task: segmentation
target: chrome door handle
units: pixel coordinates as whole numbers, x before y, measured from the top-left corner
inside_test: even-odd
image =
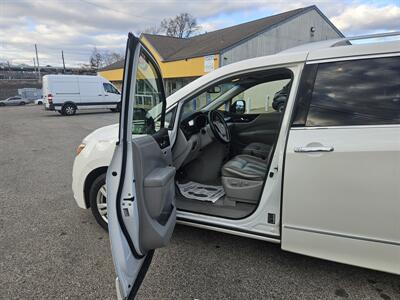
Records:
[[[305,147],[296,147],[294,148],[294,152],[299,153],[305,153],[322,152],[332,152],[334,151],[334,147],[332,146],[311,146],[307,147],[307,146]]]

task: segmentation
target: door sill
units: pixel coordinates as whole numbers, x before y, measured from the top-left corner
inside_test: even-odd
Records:
[[[274,243],[280,244],[281,242],[280,236],[276,236],[267,234],[259,233],[243,229],[234,228],[229,226],[218,225],[208,222],[196,220],[191,219],[183,217],[177,217],[177,223],[179,224],[191,226],[221,232],[230,234],[235,235],[262,240]]]

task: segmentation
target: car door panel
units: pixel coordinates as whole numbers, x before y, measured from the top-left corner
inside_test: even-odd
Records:
[[[400,127],[394,115],[398,112],[395,100],[398,94],[398,78],[400,78],[400,68],[389,58],[362,58],[365,60],[350,60],[306,65],[301,80],[292,127],[289,132],[285,157],[282,199],[282,249],[334,261],[400,274],[400,187],[398,183],[400,174]],[[380,72],[370,72],[379,68]],[[356,69],[357,75],[352,74]]]
[[[174,182],[175,168],[171,166],[171,152],[168,131],[163,129],[166,103],[161,74],[155,60],[137,38],[129,34],[125,58],[124,79],[121,108],[119,137],[111,163],[108,169],[106,177],[108,210],[109,234],[114,265],[117,276],[116,280],[117,298],[133,300],[149,267],[155,249],[165,246],[171,237],[176,221],[175,193]],[[153,94],[155,106],[151,106],[144,109],[142,114],[135,113],[137,100],[135,91],[138,80],[145,80],[154,90]],[[151,114],[153,110],[161,113],[161,121],[156,124],[161,128],[157,133],[155,121]],[[142,134],[133,136],[132,132]]]
[[[160,146],[152,136],[143,136],[132,140],[135,180],[136,190],[140,216],[139,221],[140,222],[141,250],[146,251],[165,246],[168,242],[172,234],[176,217],[176,208],[174,203],[175,195],[174,181],[175,169],[171,164],[170,148],[161,149]],[[165,136],[168,138],[168,131]]]
[[[400,128],[343,128],[326,129],[291,129],[288,140],[284,171],[282,248],[291,251],[394,273],[400,273],[400,228],[398,204],[400,193],[398,182],[400,157],[400,140],[394,140],[393,136],[400,136]]]

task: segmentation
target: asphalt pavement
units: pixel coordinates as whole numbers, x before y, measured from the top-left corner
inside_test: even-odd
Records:
[[[24,107],[0,107],[0,299],[115,299],[114,272],[107,233],[96,223],[90,212],[76,207],[71,188],[71,173],[76,148],[84,137],[94,129],[117,122],[118,114],[104,111],[83,113],[70,117],[63,117],[56,113],[43,111],[41,106],[28,105]],[[359,268],[281,251],[279,245],[240,237],[183,226],[177,226],[170,245],[155,252],[153,262],[139,292],[138,299],[385,299],[400,299],[400,276]]]

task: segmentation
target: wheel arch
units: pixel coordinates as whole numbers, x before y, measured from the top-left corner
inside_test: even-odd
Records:
[[[84,187],[84,198],[85,204],[87,208],[90,208],[90,201],[89,196],[90,188],[95,179],[102,174],[107,172],[108,167],[106,166],[101,166],[103,167],[99,167],[91,171],[87,176],[85,180]]]

